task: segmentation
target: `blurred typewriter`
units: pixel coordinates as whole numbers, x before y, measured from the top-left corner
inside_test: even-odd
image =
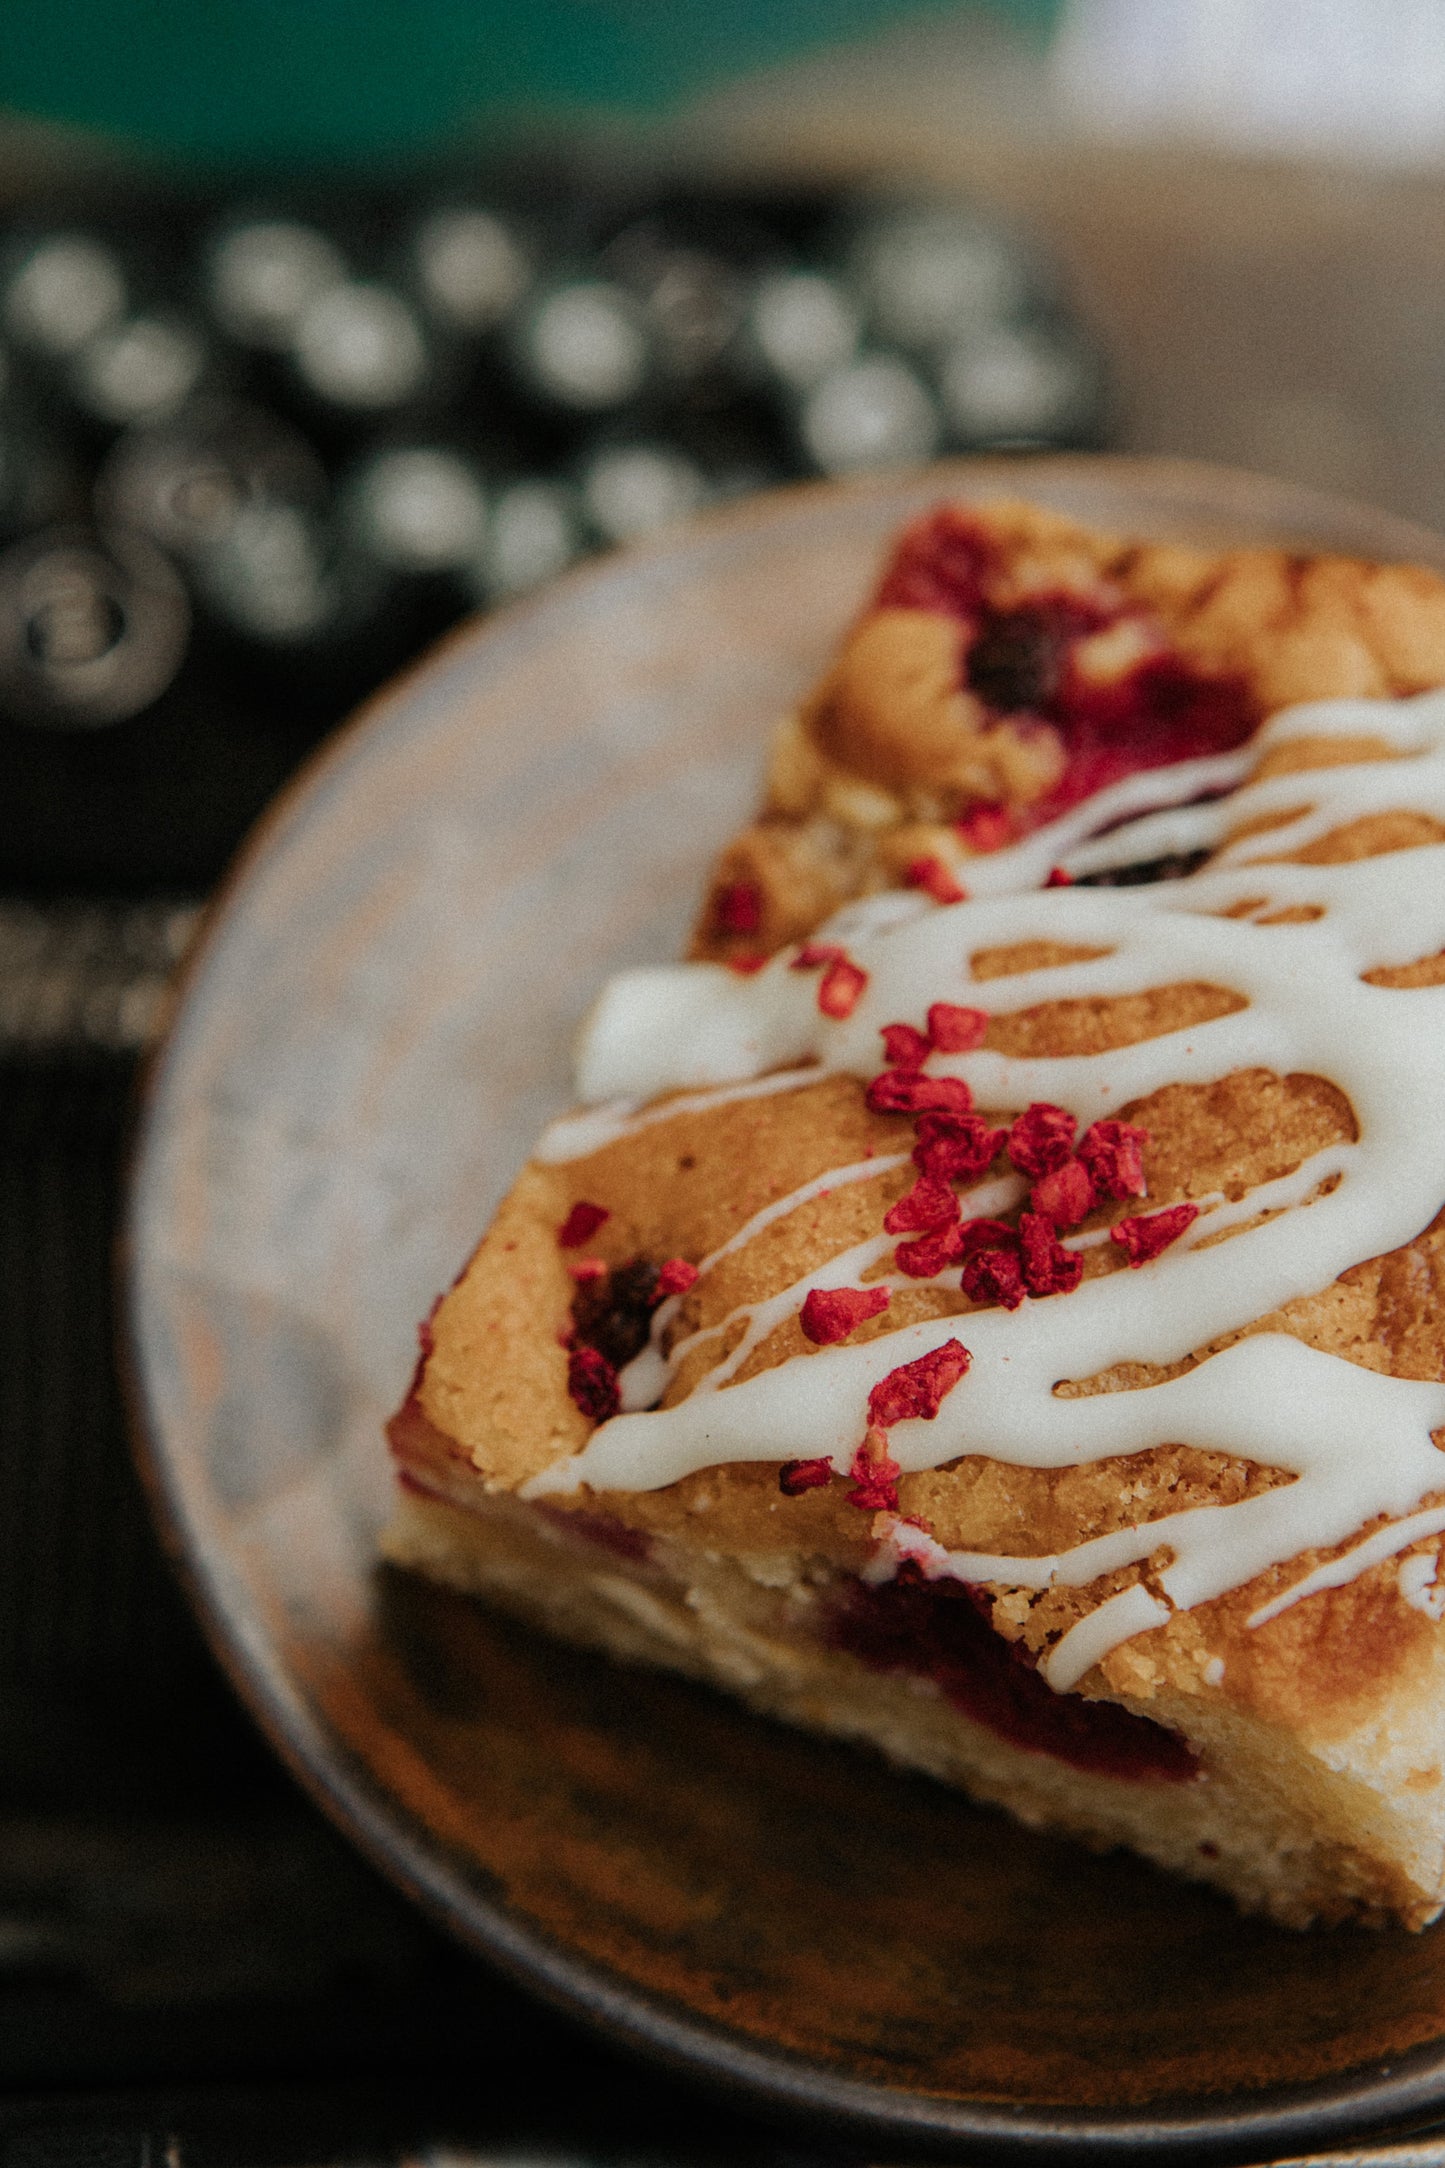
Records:
[[[1105,434],[1105,390],[1098,352],[1031,246],[958,205],[569,181],[554,168],[260,196],[118,188],[10,206],[0,233],[0,1691],[0,2095],[56,2088],[455,2077],[486,2058],[521,2095],[561,2031],[417,1922],[293,1796],[219,1682],[161,1562],[129,1463],[111,1358],[110,1256],[129,1088],[205,896],[253,819],[311,746],[366,693],[456,619],[532,589],[577,559],[770,483],[919,461],[945,450],[1094,446]],[[649,2142],[611,2052],[571,2040],[566,2052],[630,2144]],[[44,2156],[45,2129],[0,2115],[0,2165]],[[53,2157],[125,2159],[102,2115]],[[214,2156],[149,2133],[154,2158]]]

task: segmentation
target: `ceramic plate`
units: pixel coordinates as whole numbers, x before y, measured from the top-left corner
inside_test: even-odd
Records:
[[[528,605],[462,631],[336,739],[260,828],[211,917],[143,1104],[131,1202],[127,1331],[140,1450],[164,1526],[230,1674],[290,1764],[369,1854],[472,1947],[623,2039],[770,2104],[832,2117],[896,2149],[1267,2151],[1445,2107],[1445,1933],[1285,1933],[1122,1856],[1089,1857],[850,1750],[775,1728],[705,1690],[568,1651],[372,1562],[390,1480],[379,1429],[409,1377],[418,1319],[467,1254],[542,1123],[568,1102],[568,1040],[608,972],[678,952],[711,854],[753,803],[769,727],[828,657],[897,525],[946,494],[1018,492],[1118,531],[1219,543],[1271,539],[1445,564],[1445,542],[1379,515],[1255,479],[1187,466],[1080,460],[956,465],[921,477],[785,492],[574,575]]]

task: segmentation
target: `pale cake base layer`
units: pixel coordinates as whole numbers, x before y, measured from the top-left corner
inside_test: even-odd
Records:
[[[625,1662],[659,1666],[719,1685],[764,1715],[873,1747],[895,1763],[921,1771],[1007,1810],[1032,1827],[1068,1835],[1100,1850],[1127,1845],[1167,1870],[1221,1887],[1242,1907],[1291,1926],[1350,1918],[1424,1926],[1440,1912],[1441,1850],[1408,1801],[1384,1797],[1363,1771],[1310,1752],[1298,1738],[1217,1703],[1164,1695],[1133,1705],[1135,1712],[1183,1734],[1200,1757],[1201,1776],[1186,1783],[1104,1776],[1013,1744],[952,1706],[930,1679],[877,1670],[820,1638],[817,1589],[768,1586],[767,1561],[712,1557],[679,1544],[658,1549],[643,1568],[503,1497],[465,1509],[409,1491],[402,1498],[382,1545],[385,1557]]]

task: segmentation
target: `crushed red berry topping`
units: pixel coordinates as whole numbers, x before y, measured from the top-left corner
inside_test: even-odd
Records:
[[[569,1353],[567,1379],[569,1396],[588,1420],[601,1424],[617,1414],[620,1406],[620,1395],[616,1367],[598,1350],[589,1346],[576,1346]]]
[[[1243,743],[1259,719],[1258,705],[1244,677],[1209,675],[1170,649],[1139,607],[1105,595],[1062,588],[1005,608],[991,607],[987,596],[1000,561],[1001,545],[983,526],[958,511],[943,509],[918,521],[902,536],[878,592],[877,607],[933,611],[967,628],[962,678],[995,716],[1015,715],[1058,732],[1067,759],[1049,793],[1012,817],[1001,805],[978,805],[956,825],[974,850],[990,850],[1042,825],[1116,781],[1145,769],[1227,751]],[[1118,675],[1100,679],[1078,665],[1079,643],[1124,619],[1133,620],[1147,636],[1141,658]]]
[[[978,1114],[925,1113],[917,1119],[918,1142],[913,1151],[913,1160],[922,1172],[950,1180],[975,1178],[986,1170],[1006,1142],[1006,1131],[993,1128]]]
[[[960,1201],[947,1181],[938,1176],[925,1174],[886,1212],[883,1228],[890,1234],[929,1232],[957,1222],[960,1217]]]
[[[1010,810],[1002,803],[981,803],[971,808],[953,823],[955,830],[974,852],[989,853],[1004,847],[1013,839],[1014,825]]]
[[[937,856],[926,856],[911,861],[904,872],[907,885],[923,890],[942,906],[968,900],[968,891],[954,876]]]
[[[970,1368],[971,1353],[955,1338],[887,1374],[871,1390],[868,1409],[870,1425],[883,1431],[904,1420],[934,1420],[943,1401]]]
[[[997,1304],[1011,1311],[1020,1305],[1026,1292],[1020,1259],[1016,1250],[990,1247],[966,1258],[961,1275],[961,1286],[970,1299],[983,1304]]]
[[[891,1295],[885,1287],[865,1289],[811,1289],[804,1302],[800,1314],[800,1324],[805,1337],[816,1345],[831,1345],[847,1337],[857,1326],[888,1309]]]
[[[836,1020],[842,1020],[851,1015],[868,983],[868,973],[859,966],[844,957],[828,963],[818,988],[817,1005],[822,1013]]]
[[[764,951],[748,951],[733,954],[724,959],[728,969],[739,975],[754,975],[759,972],[766,966],[770,959]]]
[[[931,1050],[929,1037],[908,1023],[893,1023],[881,1027],[881,1035],[884,1041],[886,1060],[891,1067],[906,1070],[915,1070],[921,1068]]]
[[[1017,1117],[1010,1130],[1007,1145],[1008,1156],[1015,1167],[1032,1181],[1040,1179],[1064,1164],[1072,1154],[1077,1125],[1076,1118],[1064,1108],[1036,1101]]]
[[[901,1467],[889,1454],[886,1436],[878,1428],[870,1428],[867,1436],[855,1453],[848,1476],[856,1487],[848,1495],[848,1502],[862,1511],[896,1511],[898,1504],[898,1480],[902,1472]]]
[[[604,1260],[592,1256],[569,1262],[566,1269],[573,1280],[579,1284],[605,1278],[609,1269]]]
[[[1063,867],[1056,865],[1050,868],[1044,886],[1048,889],[1060,888],[1075,885],[1073,878]]]
[[[1156,1258],[1185,1232],[1199,1216],[1199,1207],[1193,1203],[1181,1203],[1152,1214],[1122,1219],[1110,1230],[1110,1238],[1125,1250],[1131,1267],[1136,1268]]]
[[[763,897],[761,889],[754,883],[735,883],[723,887],[716,892],[713,901],[713,923],[719,933],[755,934],[760,928],[763,914]]]
[[[845,960],[846,953],[843,948],[835,944],[809,942],[803,945],[791,963],[789,968],[796,971],[804,971],[822,967],[833,962]]]
[[[697,1266],[679,1256],[664,1261],[658,1271],[654,1292],[657,1300],[687,1292],[695,1283],[699,1276]]]
[[[959,1226],[952,1224],[928,1233],[915,1240],[900,1244],[895,1251],[893,1261],[898,1270],[910,1277],[921,1279],[934,1278],[963,1254]]]
[[[830,1459],[822,1458],[794,1460],[781,1465],[779,1472],[779,1488],[783,1495],[790,1497],[800,1495],[811,1489],[824,1487],[830,1482],[833,1472]]]
[[[1034,1213],[1043,1215],[1058,1228],[1065,1229],[1077,1226],[1086,1218],[1096,1201],[1095,1183],[1089,1169],[1077,1156],[1050,1172],[1032,1187],[1030,1200]]]
[[[1026,1211],[1021,1215],[1019,1224],[1021,1269],[1027,1293],[1036,1298],[1074,1291],[1083,1277],[1084,1258],[1062,1246],[1053,1222],[1045,1215]]]
[[[610,1217],[609,1210],[593,1202],[579,1201],[572,1206],[566,1219],[559,1228],[557,1238],[561,1248],[576,1248],[587,1242]]]
[[[1088,1171],[1099,1194],[1121,1199],[1144,1194],[1146,1185],[1141,1151],[1149,1138],[1149,1132],[1140,1126],[1114,1120],[1094,1122],[1085,1132],[1077,1146],[1078,1157]]]
[[[944,1053],[961,1053],[974,1050],[982,1044],[989,1022],[988,1013],[978,1009],[945,1002],[935,1002],[929,1006],[927,1014],[929,1039],[934,1050]]]
[[[984,529],[955,507],[943,506],[917,520],[901,534],[876,596],[876,607],[926,610],[963,619],[972,619],[982,607],[983,583],[998,555],[998,546]]]
[[[1019,1240],[1018,1229],[1007,1221],[989,1217],[978,1217],[963,1223],[960,1233],[960,1254],[971,1255],[990,1248],[1017,1248]]]
[[[968,1114],[972,1107],[972,1092],[962,1079],[930,1076],[917,1072],[892,1069],[874,1078],[868,1086],[866,1100],[870,1110],[879,1113],[900,1113],[914,1115],[930,1113]]]

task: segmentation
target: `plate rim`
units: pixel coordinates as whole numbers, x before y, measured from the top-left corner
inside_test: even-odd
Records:
[[[554,606],[559,593],[598,585],[708,538],[785,522],[810,501],[862,501],[937,477],[939,494],[1006,483],[1027,492],[1028,478],[1115,477],[1189,495],[1228,514],[1232,497],[1271,488],[1303,518],[1372,521],[1404,562],[1421,554],[1445,565],[1445,540],[1430,527],[1343,496],[1210,461],[1109,454],[964,457],[910,472],[791,484],[714,511],[660,536],[582,563],[537,591],[485,616],[469,617],[364,701],[306,759],[249,829],[202,911],[170,993],[162,1031],[143,1059],[132,1094],[122,1162],[122,1207],[115,1249],[117,1366],[132,1453],[159,1538],[213,1655],[261,1732],[304,1791],[376,1867],[467,1948],[554,2007],[682,2075],[714,2085],[751,2108],[872,2142],[907,2143],[937,2158],[982,2145],[997,2159],[1037,2159],[1049,2152],[1090,2159],[1144,2152],[1155,2158],[1236,2159],[1259,2148],[1416,2129],[1445,2110],[1445,2032],[1386,2065],[1356,2064],[1336,2077],[1249,2093],[1164,2100],[1134,2112],[958,2100],[864,2080],[688,2013],[560,1944],[476,1889],[462,1890],[442,1848],[318,1722],[268,1636],[229,1605],[224,1576],[188,1513],[182,1481],[148,1396],[138,1268],[139,1241],[165,1098],[199,988],[226,927],[271,851],[299,822],[363,741],[386,730],[389,716],[469,649],[490,645]]]

